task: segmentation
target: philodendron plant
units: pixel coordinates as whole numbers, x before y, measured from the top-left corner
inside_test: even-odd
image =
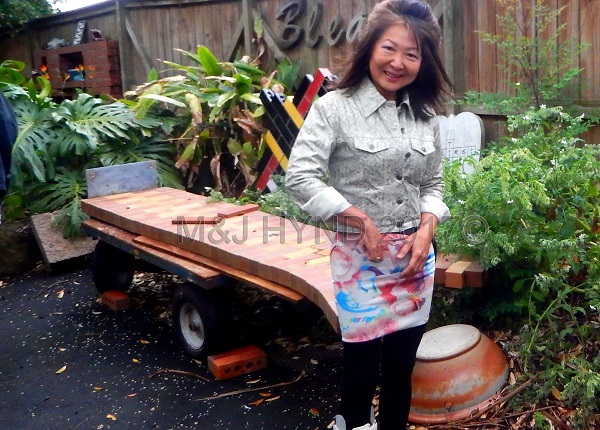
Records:
[[[19,133],[12,152],[12,182],[6,202],[6,210],[13,213],[16,218],[27,212],[36,213],[61,211],[58,221],[63,227],[65,236],[77,236],[80,232],[80,224],[86,217],[81,210],[81,199],[86,197],[85,169],[144,160],[156,160],[161,184],[180,187],[180,180],[172,162],[174,150],[171,145],[161,141],[165,121],[154,118],[136,119],[131,109],[120,101],[107,101],[81,92],[74,100],[67,99],[57,102],[50,97],[52,89],[49,81],[43,77],[28,79],[22,74],[26,64],[16,61],[5,61],[0,66],[0,89],[13,106],[19,125]]]

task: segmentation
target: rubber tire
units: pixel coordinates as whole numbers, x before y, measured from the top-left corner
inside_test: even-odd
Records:
[[[195,358],[204,358],[216,349],[220,338],[219,334],[218,313],[217,306],[212,297],[198,286],[191,284],[183,284],[176,289],[172,301],[172,319],[176,337],[185,352]]]
[[[94,250],[92,262],[92,275],[95,286],[100,293],[113,290],[126,292],[131,285],[133,279],[135,262],[135,257],[131,254],[101,240],[99,240]]]

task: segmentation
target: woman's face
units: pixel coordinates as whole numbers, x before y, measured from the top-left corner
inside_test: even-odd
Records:
[[[413,82],[416,78],[421,65],[421,53],[414,35],[406,24],[396,24],[388,28],[374,45],[369,62],[369,69],[371,80],[382,96],[389,100],[394,100],[397,91]]]

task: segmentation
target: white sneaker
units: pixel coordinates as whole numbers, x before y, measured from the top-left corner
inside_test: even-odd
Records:
[[[375,420],[373,407],[371,410],[371,423],[359,427],[355,427],[355,428],[351,430],[377,430],[377,424]],[[332,430],[347,430],[345,420],[342,415],[335,415],[335,423]]]

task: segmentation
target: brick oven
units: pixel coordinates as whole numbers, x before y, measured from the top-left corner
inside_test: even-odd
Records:
[[[74,95],[78,88],[87,93],[97,96],[104,94],[117,98],[121,98],[123,93],[121,81],[118,45],[115,41],[102,40],[45,50],[35,50],[34,55],[35,69],[40,70],[45,69],[52,85],[54,96],[64,96],[68,97]]]

